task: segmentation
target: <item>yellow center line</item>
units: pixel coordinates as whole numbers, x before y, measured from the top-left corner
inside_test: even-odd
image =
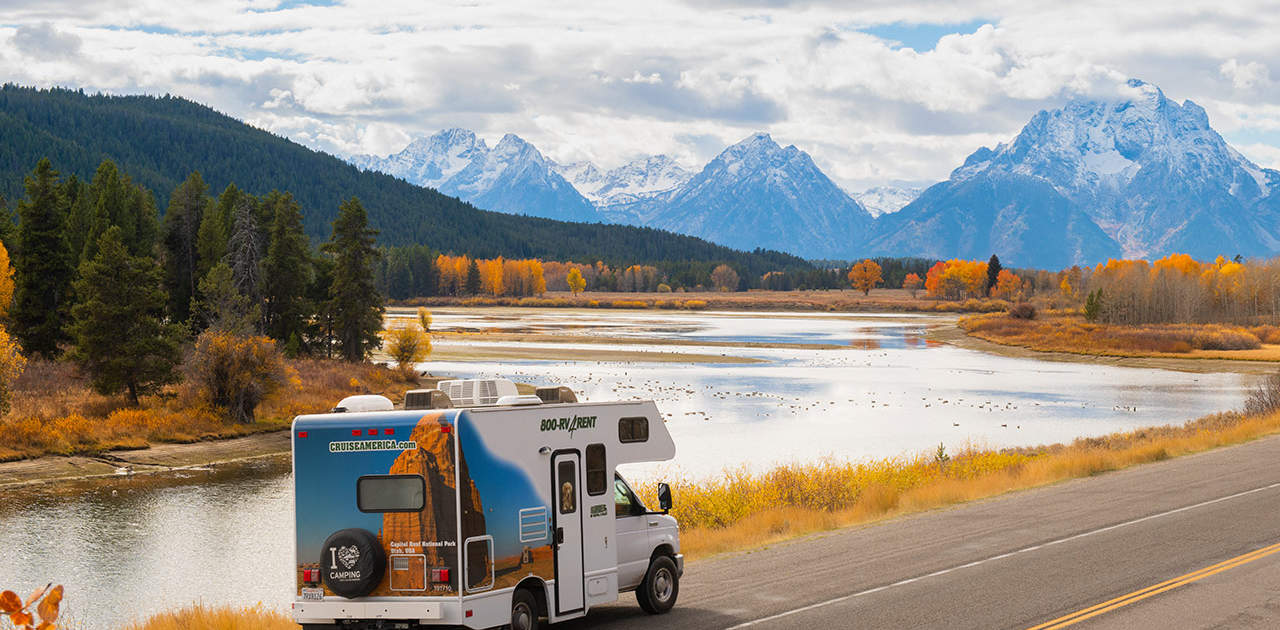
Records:
[[[1069,614],[1033,627],[1028,630],[1046,630],[1066,627],[1104,613],[1109,612],[1166,591],[1185,585],[1224,571],[1252,562],[1280,551],[1280,542],[1221,562],[1198,570],[1130,593]]]

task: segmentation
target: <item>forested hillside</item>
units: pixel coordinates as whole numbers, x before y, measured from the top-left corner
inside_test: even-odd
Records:
[[[314,243],[327,237],[341,202],[354,196],[360,199],[382,246],[425,244],[437,250],[481,257],[523,257],[590,262],[600,259],[614,264],[671,261],[724,261],[755,276],[773,270],[809,267],[798,257],[772,252],[740,252],[689,237],[647,228],[565,222],[481,211],[456,199],[378,173],[364,172],[338,159],[245,124],[192,101],[174,97],[88,95],[82,92],[62,89],[43,90],[5,85],[0,91],[0,192],[12,205],[23,196],[23,180],[41,157],[48,157],[63,174],[89,179],[106,158],[156,195],[159,207],[192,171],[199,171],[211,190],[220,190],[230,183],[251,194],[263,195],[273,190],[288,190],[303,207],[304,229]]]

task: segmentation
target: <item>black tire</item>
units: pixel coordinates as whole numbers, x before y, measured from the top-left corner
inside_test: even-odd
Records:
[[[662,614],[671,610],[674,606],[678,597],[679,589],[679,577],[677,573],[675,563],[670,556],[658,555],[653,558],[644,579],[635,592],[639,604],[644,611],[651,614]]]
[[[539,626],[539,609],[535,596],[526,589],[520,588],[513,592],[511,622],[508,627],[512,630],[537,630]]]
[[[321,548],[320,567],[325,585],[336,594],[349,599],[359,598],[367,595],[374,590],[383,577],[386,569],[386,559],[384,551],[376,536],[368,531],[360,528],[342,529],[328,537]]]

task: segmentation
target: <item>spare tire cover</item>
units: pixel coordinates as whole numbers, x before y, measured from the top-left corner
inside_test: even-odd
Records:
[[[376,536],[368,531],[360,528],[342,529],[329,536],[322,546],[320,564],[324,583],[335,594],[348,598],[358,598],[369,594],[380,582],[385,572],[386,564],[385,554]]]

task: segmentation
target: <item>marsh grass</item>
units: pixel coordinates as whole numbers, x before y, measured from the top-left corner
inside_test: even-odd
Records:
[[[1268,324],[1248,327],[1216,324],[1168,324],[1122,325],[1088,322],[1082,317],[1059,313],[1053,316],[1036,319],[1021,319],[1000,314],[971,316],[962,319],[959,324],[967,334],[992,342],[1026,347],[1037,350],[1088,354],[1121,355],[1166,354],[1184,355],[1197,351],[1243,351],[1260,349],[1263,343],[1271,344],[1280,342],[1280,328]]]
[[[244,424],[233,422],[206,403],[193,383],[171,386],[157,396],[144,398],[139,407],[129,407],[123,398],[97,395],[69,363],[33,360],[13,386],[14,398],[10,412],[0,419],[0,431],[6,438],[0,445],[0,462],[49,455],[95,454],[110,450],[144,448],[155,442],[192,442],[201,440],[236,437],[286,428],[295,415],[326,410],[342,397],[357,393],[381,393],[397,400],[406,388],[405,378],[396,371],[381,366],[309,359],[288,362],[300,377],[264,400],[257,410],[258,422]]]
[[[145,620],[127,625],[123,630],[298,630],[299,626],[292,621],[288,615],[267,609],[260,604],[253,607],[209,606],[197,604],[177,610],[158,614]]]

